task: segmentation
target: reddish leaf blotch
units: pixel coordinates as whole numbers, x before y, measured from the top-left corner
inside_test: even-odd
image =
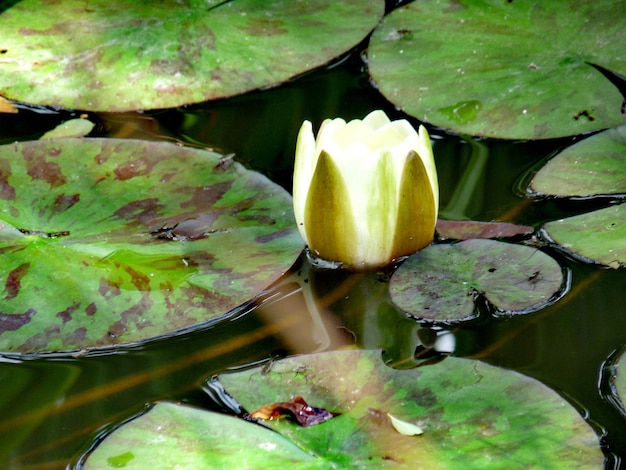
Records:
[[[250,414],[251,418],[266,420],[278,419],[282,417],[287,417],[291,419],[301,426],[310,426],[324,422],[338,415],[340,413],[334,413],[321,408],[316,408],[308,405],[302,397],[298,396],[287,402],[278,402],[263,406]]]

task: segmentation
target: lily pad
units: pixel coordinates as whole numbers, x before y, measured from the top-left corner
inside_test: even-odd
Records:
[[[483,239],[472,239],[453,244],[432,245],[411,256],[392,276],[389,286],[392,302],[416,318],[444,322],[467,320],[475,317],[474,301],[477,294],[482,295],[502,313],[525,313],[546,305],[563,289],[564,282],[562,269],[552,257],[535,248]]]
[[[293,396],[303,396],[310,403],[342,414],[319,425],[304,427],[283,420],[265,422],[300,447],[327,463],[324,468],[359,468],[364,469],[395,468],[462,469],[555,468],[602,468],[603,458],[597,437],[572,406],[553,391],[531,378],[476,361],[451,357],[437,364],[409,370],[398,370],[387,367],[382,361],[380,351],[342,351],[296,357],[276,362],[269,370],[257,368],[218,377],[226,390],[248,410]],[[388,414],[401,421],[419,426],[424,434],[417,436],[404,435],[394,428]]]
[[[170,144],[144,141],[82,138],[17,143],[0,147],[0,261],[3,267],[0,277],[0,350],[24,352],[70,350],[140,341],[203,323],[224,314],[255,296],[288,270],[304,246],[295,226],[290,194],[258,173],[244,169],[239,163],[215,153]]]
[[[83,468],[87,470],[119,468],[143,470],[149,468],[155,470],[181,468],[191,469],[288,468],[317,468],[314,458],[277,433],[234,417],[162,401],[146,413],[120,427],[101,443],[85,460]]]
[[[35,0],[23,0],[12,5],[0,14],[0,95],[23,102],[97,111],[118,111],[172,107],[235,95],[258,88],[276,84],[324,64],[355,46],[376,26],[384,11],[384,0],[366,0],[287,2],[276,0],[192,0],[185,2],[120,2],[105,0],[91,0],[87,6],[82,0],[45,3]]]
[[[615,127],[626,123],[626,115],[621,113],[623,97],[617,87],[589,62],[597,64],[614,73],[626,75],[626,63],[623,57],[623,46],[626,41],[626,4],[605,0],[582,4],[576,0],[555,2],[520,2],[488,0],[475,4],[453,0],[426,0],[408,4],[386,16],[371,38],[368,55],[370,73],[384,95],[403,110],[421,120],[465,134],[511,139],[544,139]]]
[[[559,245],[567,252],[583,259],[605,265],[612,268],[618,268],[626,264],[626,204],[619,204],[602,209],[579,215],[546,223],[543,228],[550,240]]]
[[[610,129],[587,138],[576,144],[568,147],[548,162],[534,177],[529,188],[540,195],[563,196],[583,196],[617,194],[626,194],[626,124],[615,129]]]
[[[90,133],[96,125],[92,122],[83,118],[79,118],[75,119],[71,119],[59,125],[55,128],[45,133],[40,139],[43,140],[47,140],[59,138],[84,137]]]

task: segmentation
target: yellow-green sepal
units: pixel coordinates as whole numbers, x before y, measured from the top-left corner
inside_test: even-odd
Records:
[[[428,174],[420,156],[412,150],[407,157],[402,174],[399,195],[396,229],[393,245],[392,255],[393,259],[414,253],[428,245],[433,241],[437,215],[435,197]]]
[[[346,183],[336,164],[327,152],[321,151],[310,185],[305,206],[304,221],[310,249],[316,255],[327,260],[336,261],[352,265],[354,261],[354,244],[356,240],[356,228]]]

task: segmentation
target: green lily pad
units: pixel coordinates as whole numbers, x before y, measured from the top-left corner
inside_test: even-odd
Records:
[[[543,228],[550,240],[559,245],[567,252],[578,257],[614,268],[618,268],[626,264],[626,204],[619,204],[602,209],[579,215],[546,223]]]
[[[70,350],[135,342],[194,326],[215,318],[250,300],[286,272],[304,247],[294,223],[290,194],[261,175],[215,153],[158,142],[85,138],[17,143],[0,147],[0,261],[3,267],[0,277],[0,351],[36,352],[48,350]]]
[[[22,0],[0,13],[0,95],[23,102],[97,111],[118,111],[172,107],[240,94],[254,89],[279,83],[324,64],[355,46],[376,26],[384,11],[384,0],[366,0],[287,2],[276,0],[192,0],[185,2],[124,2],[93,0],[86,6],[82,0],[45,3],[35,0]]]
[[[234,417],[165,402],[156,405],[146,413],[118,428],[87,457],[82,468],[86,470],[109,469],[113,468],[167,470],[176,468],[195,469],[234,469],[247,468],[256,469],[279,468],[322,468],[314,466],[315,462],[311,456],[277,433]]]
[[[546,305],[562,290],[564,281],[562,269],[552,257],[535,248],[483,239],[472,239],[453,244],[432,245],[411,256],[392,276],[389,287],[392,301],[399,307],[417,318],[443,322],[467,320],[476,316],[474,305],[476,294],[481,294],[502,313],[525,313]]]
[[[47,140],[59,138],[84,137],[90,133],[96,125],[92,122],[83,118],[79,118],[75,119],[71,119],[61,124],[55,128],[45,133],[39,140]]]
[[[409,370],[396,370],[383,365],[380,351],[341,351],[297,357],[275,362],[270,369],[257,368],[218,377],[226,390],[248,410],[301,395],[309,404],[342,414],[321,424],[304,428],[283,419],[264,422],[300,447],[327,463],[324,468],[350,468],[373,469],[386,468],[473,469],[546,468],[602,468],[603,458],[597,437],[572,406],[555,392],[529,377],[472,360],[449,358],[437,364]],[[401,421],[418,426],[424,433],[418,436],[403,435],[394,428],[388,414]]]
[[[552,159],[535,175],[530,185],[530,189],[540,195],[563,196],[584,196],[614,194],[626,194],[626,124],[615,129],[610,129],[587,138],[567,148]]]
[[[623,47],[626,42],[626,7],[624,3],[605,0],[582,4],[576,0],[555,2],[520,2],[488,0],[475,4],[453,0],[426,0],[408,4],[386,16],[371,38],[368,56],[370,73],[384,95],[403,110],[421,120],[465,134],[511,139],[541,139],[578,134],[599,129],[616,127],[626,122],[626,115],[621,113],[623,97],[617,87],[589,62],[597,64],[614,73],[626,75],[626,63],[623,58]]]

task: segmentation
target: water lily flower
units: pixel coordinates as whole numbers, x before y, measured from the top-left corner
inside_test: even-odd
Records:
[[[294,214],[301,234],[312,253],[325,260],[342,263],[352,269],[370,269],[384,266],[403,256],[414,253],[432,242],[438,213],[438,182],[430,138],[425,128],[421,125],[418,132],[405,120],[390,121],[383,111],[376,110],[362,120],[327,119],[323,122],[315,139],[310,121],[302,123],[297,139],[293,187]]]

